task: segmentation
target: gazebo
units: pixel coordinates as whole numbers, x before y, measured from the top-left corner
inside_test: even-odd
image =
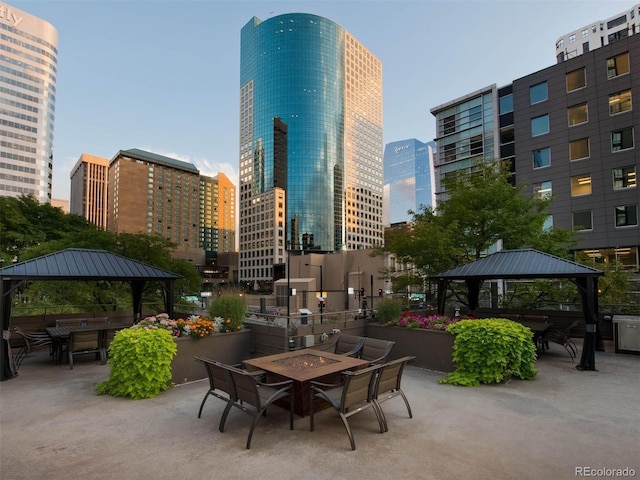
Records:
[[[28,281],[58,281],[69,280],[86,281],[107,280],[128,282],[132,289],[134,321],[139,321],[142,313],[142,292],[147,281],[159,281],[162,286],[166,313],[172,314],[174,306],[174,282],[182,276],[103,250],[70,248],[15,264],[0,269],[0,311],[3,331],[10,330],[12,295],[18,286]],[[2,341],[0,357],[0,381],[12,377],[9,367],[9,360],[6,342]]]
[[[462,280],[466,282],[469,307],[472,312],[478,307],[480,289],[484,280],[497,279],[567,278],[571,280],[577,285],[580,295],[585,326],[585,335],[581,359],[576,368],[580,370],[596,370],[595,363],[596,336],[598,316],[598,277],[604,275],[602,271],[532,249],[518,249],[516,250],[504,250],[439,273],[431,277],[438,283],[438,314],[444,314],[446,294],[449,283],[455,280]]]

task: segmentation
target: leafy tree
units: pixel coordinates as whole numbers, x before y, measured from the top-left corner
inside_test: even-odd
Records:
[[[485,163],[480,162],[470,171],[460,171],[444,178],[446,196],[438,202],[436,209],[424,208],[418,212],[410,212],[413,216],[412,225],[389,233],[385,239],[385,246],[378,250],[378,254],[390,253],[395,255],[400,262],[411,263],[425,277],[478,258],[498,241],[502,241],[503,248],[510,249],[530,247],[560,256],[566,256],[573,236],[571,231],[556,228],[546,231],[542,228],[548,215],[546,211],[551,199],[547,198],[542,199],[524,194],[524,186],[513,186],[510,182],[511,175],[507,166],[499,162]]]
[[[158,235],[137,234],[107,232],[88,222],[81,216],[65,213],[59,208],[40,203],[32,196],[0,197],[0,266],[8,265],[13,262],[26,260],[68,248],[84,248],[105,250],[184,276],[176,284],[176,294],[182,291],[195,292],[201,289],[201,278],[196,268],[186,260],[171,258],[176,245]],[[96,305],[105,310],[131,307],[131,288],[123,282],[62,282],[33,282],[15,296],[15,307],[23,314],[51,311],[52,306],[58,306],[68,312],[76,306]],[[154,282],[148,282],[142,299],[146,303],[160,303],[158,285]]]

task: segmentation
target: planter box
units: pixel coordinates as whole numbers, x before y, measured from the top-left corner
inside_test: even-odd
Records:
[[[367,336],[374,338],[388,340],[396,342],[389,359],[411,355],[416,357],[411,365],[431,370],[449,373],[456,369],[452,359],[453,344],[455,336],[447,332],[422,329],[409,329],[401,327],[392,327],[381,324],[369,323],[367,327]]]
[[[201,356],[227,364],[237,364],[250,357],[251,349],[252,333],[249,328],[235,332],[225,333],[217,333],[201,339],[194,339],[189,337],[175,338],[177,346],[177,353],[172,362],[172,383],[179,384],[206,378],[206,371],[201,363],[194,359],[194,356]]]

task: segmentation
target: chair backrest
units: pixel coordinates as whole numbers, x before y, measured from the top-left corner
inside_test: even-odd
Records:
[[[345,375],[345,382],[343,388],[340,407],[341,412],[347,412],[350,408],[359,404],[370,400],[373,393],[373,388],[376,376],[381,367],[379,364],[374,366],[363,369],[354,371],[346,371],[342,373]]]
[[[411,360],[415,359],[415,356],[406,356],[386,363],[382,365],[374,388],[374,396],[376,399],[378,395],[385,392],[401,390],[401,380],[405,365]]]
[[[372,363],[383,363],[389,355],[396,342],[365,337],[365,341],[361,351],[360,358],[368,361]]]
[[[231,399],[235,400],[236,396],[233,384],[228,370],[225,365],[219,362],[201,357],[195,356],[195,359],[200,361],[204,364],[208,377],[211,391],[218,390],[228,394]]]
[[[71,332],[69,338],[69,350],[72,352],[88,351],[97,350],[100,348],[99,333],[98,331],[78,331],[74,332]]]
[[[85,319],[76,318],[78,319],[57,319],[56,322],[56,326],[60,327],[71,326],[77,326],[81,325],[84,320]]]
[[[359,353],[364,343],[365,337],[350,335],[341,334],[338,338],[335,347],[335,354],[349,354],[353,355]]]
[[[256,378],[247,372],[230,366],[226,366],[233,380],[234,388],[235,386],[236,397],[239,401],[253,406],[260,410],[261,407],[261,398],[258,391],[257,381]]]
[[[86,325],[104,325],[109,323],[109,318],[107,317],[98,317],[94,318],[90,318],[84,319],[83,323],[81,324]]]

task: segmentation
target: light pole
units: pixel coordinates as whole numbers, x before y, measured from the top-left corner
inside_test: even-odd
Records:
[[[322,325],[323,321],[323,314],[324,300],[323,279],[323,269],[322,265],[313,265],[308,263],[304,264],[307,266],[320,268],[320,296],[322,299],[320,302],[320,322]]]

